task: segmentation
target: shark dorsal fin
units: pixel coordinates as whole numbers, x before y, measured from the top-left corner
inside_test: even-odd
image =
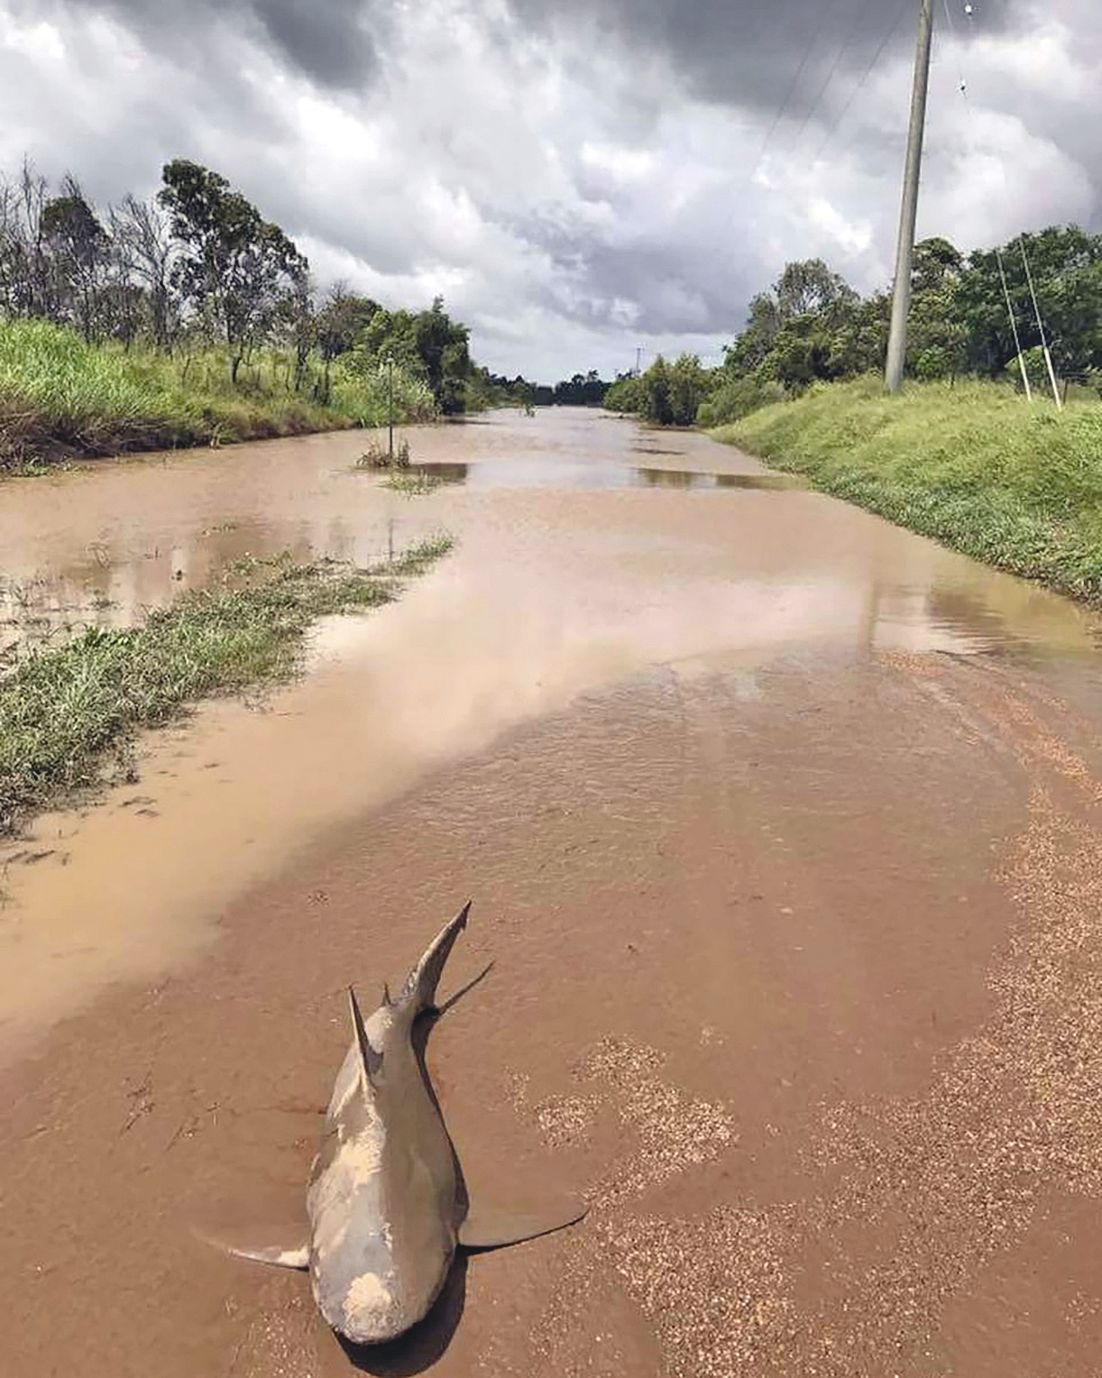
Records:
[[[349,987],[350,1006],[355,1035],[364,1071],[369,1080],[373,1079],[382,1066],[383,1054],[374,1048],[369,1038],[353,987]]]

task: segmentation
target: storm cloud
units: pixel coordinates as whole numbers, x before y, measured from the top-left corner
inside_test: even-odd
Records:
[[[822,255],[863,291],[885,284],[891,269],[917,0],[419,0],[418,4],[379,0],[194,0],[185,7],[156,0],[0,0],[0,160],[10,171],[27,154],[50,176],[71,169],[98,200],[154,191],[165,160],[187,155],[220,170],[301,243],[320,282],[341,278],[391,304],[425,305],[438,291],[472,327],[475,354],[496,369],[550,378],[595,366],[607,374],[633,364],[636,351],[693,349],[713,359],[741,325],[748,300],[792,258]],[[959,0],[939,1],[920,233],[940,233],[967,248],[988,245],[1023,229],[1072,220],[1099,227],[1102,138],[1094,113],[1102,43],[1102,13],[1094,0],[977,0],[970,18]]]

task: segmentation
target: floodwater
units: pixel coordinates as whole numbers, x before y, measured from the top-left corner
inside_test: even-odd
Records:
[[[0,940],[0,1087],[11,1109],[0,1129],[0,1295],[9,1361],[18,1373],[339,1375],[350,1365],[311,1311],[303,1279],[226,1260],[192,1238],[194,1225],[229,1212],[266,1221],[295,1213],[323,1103],[345,1041],[342,987],[397,979],[446,915],[473,894],[473,924],[453,959],[455,984],[493,957],[495,972],[433,1032],[429,1064],[471,1186],[523,1202],[546,1188],[583,1190],[593,1209],[578,1229],[464,1265],[432,1321],[402,1349],[363,1361],[375,1373],[662,1375],[1095,1375],[1102,1344],[1102,1073],[1094,1031],[1102,1025],[1102,723],[1098,620],[1086,610],[819,495],[700,435],[658,435],[592,412],[552,411],[408,433],[415,463],[446,481],[427,495],[407,498],[353,467],[364,437],[349,433],[112,463],[0,489],[0,553],[7,643],[62,637],[88,623],[123,625],[248,554],[327,555],[364,562],[441,528],[458,538],[455,552],[388,609],[319,627],[302,681],[254,702],[220,701],[141,743],[138,781],[81,810],[47,816],[7,849]]]

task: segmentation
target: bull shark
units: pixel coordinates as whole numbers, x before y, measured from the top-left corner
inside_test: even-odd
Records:
[[[452,1144],[425,1069],[415,1025],[421,1015],[436,1014],[435,995],[446,960],[468,917],[470,902],[433,939],[394,1000],[385,986],[382,1004],[365,1022],[353,989],[348,990],[353,1038],[334,1085],[307,1191],[308,1237],[287,1248],[230,1248],[237,1256],[309,1272],[314,1299],[325,1321],[342,1339],[355,1346],[381,1344],[398,1338],[427,1315],[443,1288],[458,1249],[487,1250],[532,1239],[575,1223],[586,1214],[582,1207],[514,1216],[470,1207]]]

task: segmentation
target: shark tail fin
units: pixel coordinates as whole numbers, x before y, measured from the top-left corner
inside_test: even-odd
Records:
[[[471,904],[469,900],[454,918],[448,922],[429,945],[420,959],[411,971],[404,986],[395,1003],[407,1009],[414,1015],[434,1007],[437,988],[447,959],[458,935],[466,926]]]

